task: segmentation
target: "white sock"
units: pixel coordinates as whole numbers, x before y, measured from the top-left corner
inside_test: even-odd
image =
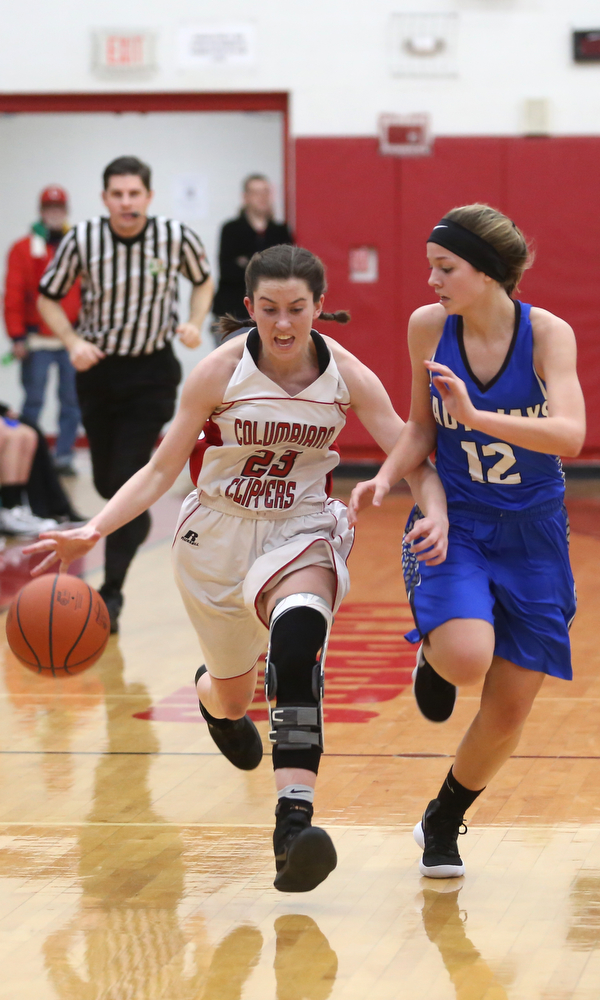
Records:
[[[278,800],[284,797],[286,798],[306,801],[312,804],[314,800],[314,788],[307,785],[297,783],[295,784],[290,784],[286,786],[278,792]]]

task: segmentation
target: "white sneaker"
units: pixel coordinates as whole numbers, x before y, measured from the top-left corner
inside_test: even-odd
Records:
[[[9,509],[0,508],[0,533],[11,535],[37,535],[41,532],[59,527],[58,522],[51,518],[42,518],[35,516],[27,506],[17,506]]]

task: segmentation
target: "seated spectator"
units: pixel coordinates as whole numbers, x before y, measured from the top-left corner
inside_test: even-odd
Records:
[[[217,320],[227,314],[239,319],[248,318],[250,327],[249,315],[244,304],[245,291],[245,269],[253,254],[276,245],[293,243],[292,235],[286,223],[278,223],[273,220],[273,190],[268,178],[260,174],[253,174],[246,178],[243,187],[243,205],[238,217],[225,223],[221,231],[219,257],[220,277],[218,289],[214,299],[212,312]]]
[[[11,535],[34,534],[57,527],[59,522],[71,523],[84,520],[72,507],[59,482],[45,438],[36,426],[22,420],[7,406],[0,404],[0,527],[0,533]]]

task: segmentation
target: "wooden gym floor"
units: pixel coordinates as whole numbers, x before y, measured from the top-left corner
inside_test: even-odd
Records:
[[[0,997],[18,1000],[399,1000],[597,1000],[600,993],[600,653],[598,647],[600,532],[600,483],[571,484],[572,553],[581,606],[573,630],[575,682],[546,681],[517,753],[473,808],[461,847],[468,871],[464,879],[437,882],[420,878],[412,828],[449,768],[456,743],[477,707],[477,692],[462,693],[452,720],[439,728],[423,721],[414,705],[409,685],[414,655],[401,636],[411,623],[399,576],[398,540],[410,498],[392,495],[381,512],[369,511],[362,518],[351,563],[354,587],[336,622],[327,667],[326,747],[316,799],[316,819],[332,833],[339,855],[338,868],[323,885],[307,895],[283,895],[274,891],[271,837],[274,798],[269,756],[252,774],[239,773],[216,752],[197,711],[192,679],[201,655],[171,578],[168,547],[180,496],[165,497],[156,511],[154,533],[130,571],[122,628],[97,666],[79,677],[51,683],[25,671],[2,644],[0,680]],[[90,515],[97,506],[84,469],[74,488],[77,506]],[[258,694],[253,714],[266,734],[265,709]],[[86,566],[89,582],[100,584],[97,556]]]

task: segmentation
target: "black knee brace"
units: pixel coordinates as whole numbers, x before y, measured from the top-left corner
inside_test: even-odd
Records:
[[[276,708],[270,707],[271,730],[269,737],[273,745],[273,765],[275,769],[284,767],[301,768],[317,773],[323,746],[323,721],[322,717],[323,671],[328,638],[332,620],[331,610],[324,599],[312,594],[295,594],[281,600],[276,606],[271,616],[269,649],[267,655],[265,673],[265,693],[269,703],[276,697]]]

